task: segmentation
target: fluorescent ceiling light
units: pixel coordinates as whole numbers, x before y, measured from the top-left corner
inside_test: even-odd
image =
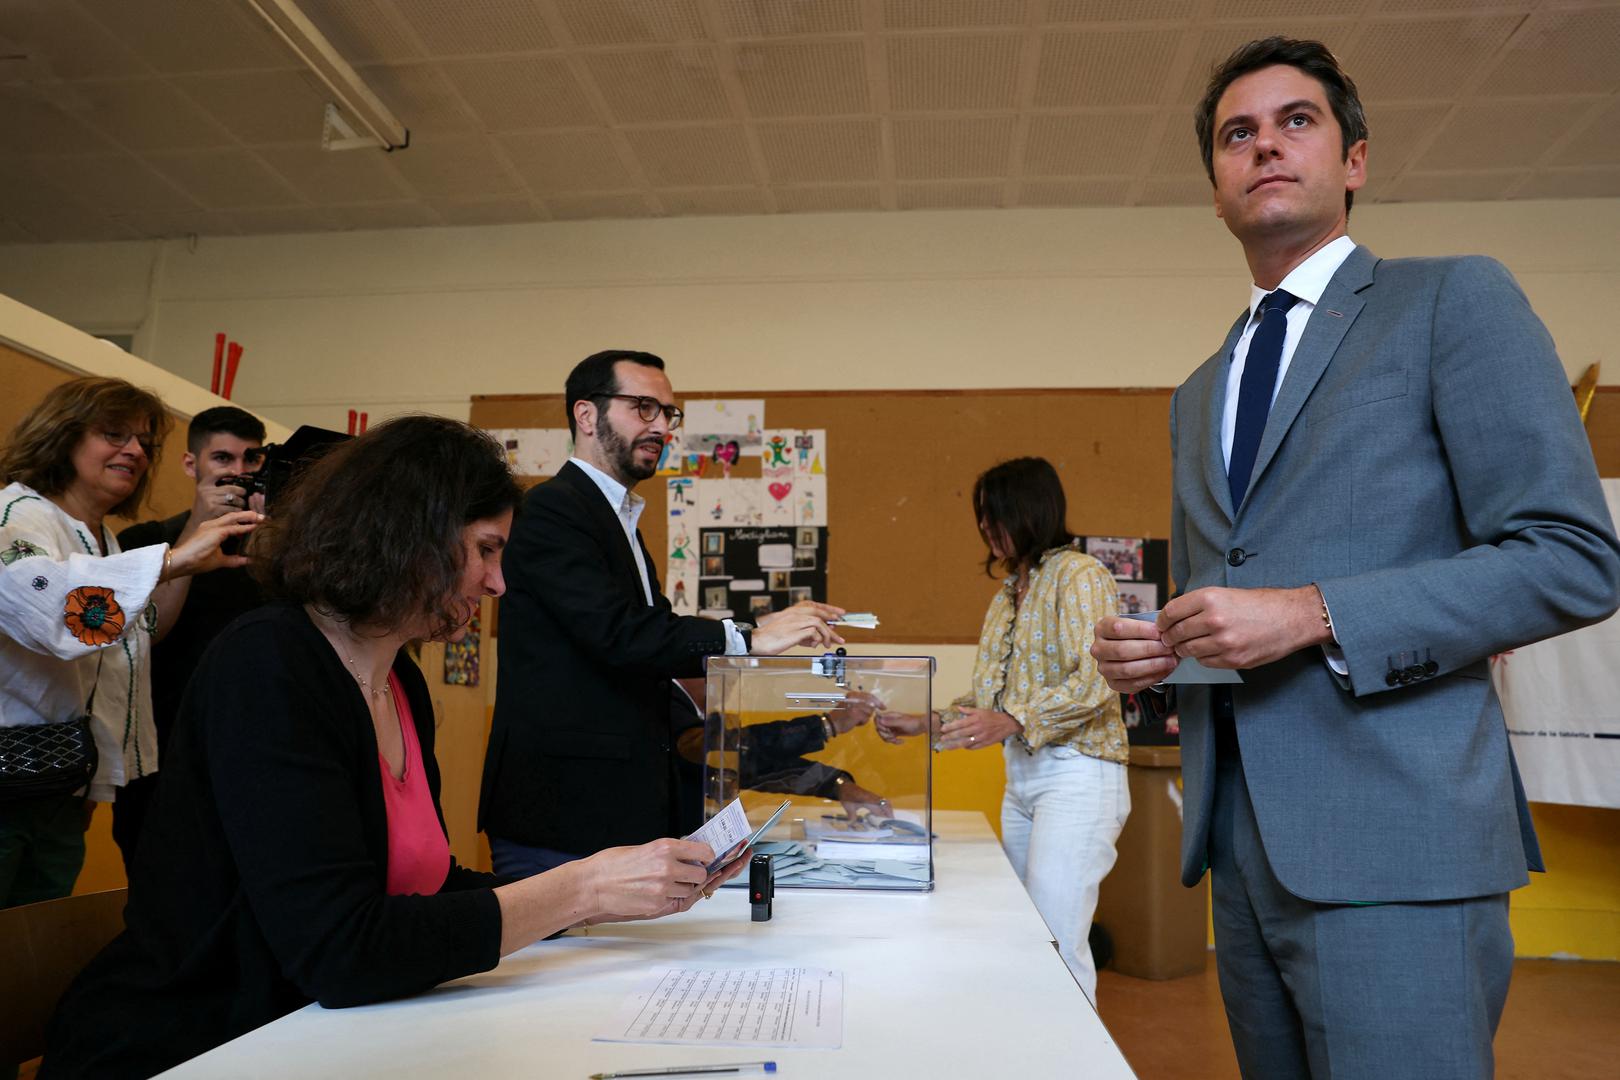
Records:
[[[364,82],[292,0],[246,0],[334,95],[337,106],[385,150],[401,149],[409,145],[409,132]]]

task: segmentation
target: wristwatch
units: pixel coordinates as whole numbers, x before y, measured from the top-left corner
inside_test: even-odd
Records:
[[[732,626],[742,637],[744,644],[744,654],[751,653],[752,636],[756,628],[755,624],[738,620],[732,620]]]

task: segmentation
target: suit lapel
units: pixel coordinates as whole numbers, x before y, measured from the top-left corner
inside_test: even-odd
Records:
[[[1230,488],[1227,477],[1222,436],[1224,404],[1232,351],[1240,338],[1249,318],[1249,313],[1246,309],[1234,323],[1219,353],[1206,366],[1210,383],[1206,391],[1208,399],[1204,413],[1204,421],[1206,425],[1204,454],[1206,481],[1216,501],[1230,520],[1235,518],[1235,508],[1231,506]]]
[[[1268,416],[1249,483],[1245,504],[1252,495],[1271,460],[1365,303],[1359,293],[1372,284],[1374,267],[1378,260],[1367,248],[1358,245],[1333,276],[1311,315]]]
[[[621,577],[638,599],[644,601],[639,573],[621,521],[601,490],[584,471],[570,462],[559,471],[556,480],[568,483],[579,498],[586,513],[602,537],[604,546]]]

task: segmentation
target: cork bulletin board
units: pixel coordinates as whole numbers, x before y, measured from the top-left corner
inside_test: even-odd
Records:
[[[896,643],[974,643],[994,583],[983,574],[983,550],[969,506],[973,481],[981,471],[1006,458],[1034,454],[1051,459],[1066,484],[1070,529],[1084,535],[1167,538],[1170,491],[1168,424],[1169,390],[1038,389],[953,391],[832,391],[685,393],[680,400],[764,398],[766,428],[826,429],[827,437],[828,588],[830,601],[850,609],[875,612],[883,622],[874,639]],[[470,421],[484,428],[562,427],[567,423],[561,394],[474,396]],[[635,489],[649,502],[641,520],[643,534],[662,575],[661,552],[666,551],[666,482],[655,476]],[[736,476],[757,475],[758,464],[744,461]]]

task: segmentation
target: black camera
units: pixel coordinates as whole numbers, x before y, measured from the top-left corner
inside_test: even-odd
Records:
[[[244,509],[248,508],[248,501],[255,494],[267,494],[267,485],[265,479],[256,473],[237,475],[222,475],[215,480],[216,486],[237,486],[243,488],[243,502],[240,508]]]
[[[283,443],[266,445],[246,451],[243,457],[249,466],[257,465],[256,472],[218,477],[215,485],[234,485],[242,487],[245,493],[242,509],[247,509],[247,499],[256,493],[263,495],[265,512],[269,513],[280,492],[310,463],[318,458],[334,445],[349,438],[347,434],[306,425],[300,427]],[[222,548],[229,554],[239,554],[240,538],[230,538]]]

